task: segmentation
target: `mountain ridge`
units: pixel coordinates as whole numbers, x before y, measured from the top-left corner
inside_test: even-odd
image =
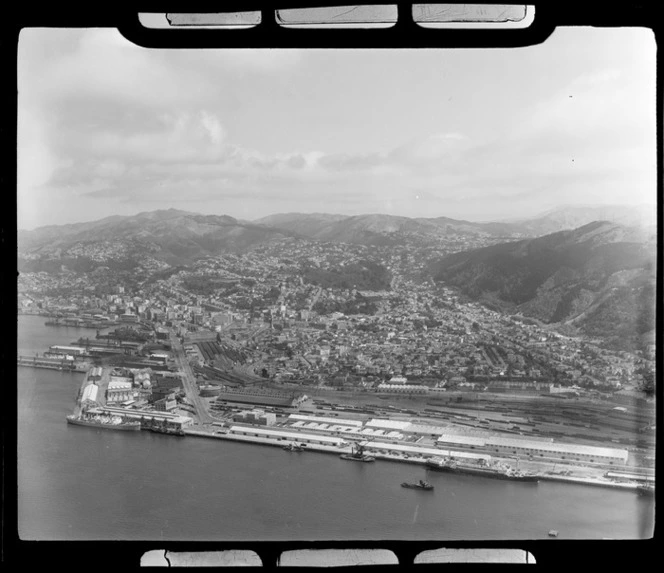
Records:
[[[452,254],[434,263],[429,270],[434,280],[456,288],[470,298],[501,307],[503,311],[520,313],[544,322],[576,328],[589,335],[601,335],[617,347],[636,344],[635,338],[654,328],[654,309],[648,306],[648,300],[654,300],[656,236],[638,228],[622,226],[608,221],[596,221],[570,231],[561,231],[540,237],[499,244]]]

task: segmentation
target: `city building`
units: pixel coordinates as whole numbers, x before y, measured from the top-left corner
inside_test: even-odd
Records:
[[[106,401],[109,403],[121,403],[133,398],[132,382],[130,379],[122,378],[109,381],[106,394]]]
[[[84,408],[92,406],[97,405],[97,399],[99,387],[96,384],[92,383],[85,386],[81,398],[81,403]]]
[[[232,426],[229,430],[228,435],[239,438],[243,437],[258,438],[263,438],[273,443],[294,441],[298,443],[305,444],[339,447],[345,447],[350,445],[348,442],[340,438],[302,433],[298,432],[291,432],[273,429],[239,426]]]
[[[276,414],[272,413],[267,413],[263,410],[257,409],[253,409],[253,410],[237,413],[232,416],[234,422],[259,425],[272,426],[276,424]]]
[[[429,392],[429,388],[423,385],[405,384],[391,384],[381,383],[375,389],[380,393],[409,394],[426,394]]]

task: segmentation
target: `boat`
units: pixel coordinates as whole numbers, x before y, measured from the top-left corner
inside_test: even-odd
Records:
[[[353,444],[352,448],[352,452],[349,454],[341,454],[340,458],[344,460],[350,461],[371,462],[375,462],[375,457],[364,454],[364,447],[360,444]]]
[[[558,531],[556,530],[550,530],[548,533],[549,536],[552,537],[558,537]]]
[[[284,446],[283,447],[284,451],[299,452],[304,451],[304,445],[292,443],[291,443]]]
[[[179,428],[167,428],[163,427],[153,426],[154,427],[143,428],[141,429],[146,429],[152,432],[171,435],[184,436],[185,434],[183,430]],[[139,424],[140,426],[140,421]]]
[[[497,479],[501,479],[535,483],[539,481],[539,476],[535,474],[526,473],[516,469],[510,468],[505,469],[500,467],[485,465],[475,465],[459,463],[448,458],[434,459],[427,460],[426,464],[427,468],[434,471],[483,476]]]
[[[68,415],[66,418],[69,424],[106,429],[129,431],[139,431],[141,427],[140,421],[124,421],[120,416],[90,416],[78,417],[74,415]]]
[[[429,490],[433,490],[434,486],[423,480],[420,480],[416,483],[402,482],[401,487],[414,489]]]

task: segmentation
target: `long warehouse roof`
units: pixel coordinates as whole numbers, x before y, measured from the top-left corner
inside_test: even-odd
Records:
[[[444,449],[430,448],[388,443],[376,442],[364,443],[365,448],[371,449],[399,451],[429,456],[444,457],[449,456],[479,459],[489,459],[492,457],[487,454],[476,454],[465,452],[453,451]]]
[[[315,422],[322,423],[330,423],[343,425],[350,426],[362,426],[364,422],[357,420],[353,420],[329,417],[312,416],[297,414],[289,414],[289,419]]]
[[[480,446],[485,446],[487,439],[483,437],[453,435],[452,435],[443,434],[439,437],[437,441],[443,443],[457,444],[461,445]]]
[[[371,419],[364,425],[371,427],[384,428],[394,430],[403,430],[409,427],[411,423],[407,421],[390,420],[378,419]]]
[[[448,432],[448,428],[443,426],[437,426],[422,424],[411,423],[405,430],[409,432],[415,433],[426,434],[443,434]]]
[[[545,450],[546,451],[563,451],[578,454],[603,456],[605,457],[626,458],[628,455],[628,451],[624,449],[617,449],[565,443],[544,443],[535,441],[519,440],[515,440],[508,438],[493,437],[486,440],[489,444],[509,447],[516,446],[524,448]]]
[[[84,389],[81,401],[89,400],[96,401],[97,397],[98,390],[98,386],[94,384],[88,384]]]
[[[627,458],[628,454],[628,450],[564,443],[553,443],[524,439],[520,438],[518,439],[503,437],[491,437],[481,438],[464,436],[448,435],[444,435],[437,439],[438,443],[444,443],[464,445],[516,447],[537,450],[553,452],[565,452],[573,454],[593,455],[600,456],[618,458]]]
[[[254,434],[267,436],[278,437],[291,438],[295,440],[301,440],[306,439],[317,440],[323,442],[327,442],[331,444],[339,444],[344,443],[344,439],[311,434],[307,434],[299,432],[289,432],[252,427],[234,426],[230,428],[230,433],[239,432],[250,432]]]
[[[403,439],[404,435],[396,431],[389,431],[385,434],[384,430],[373,430],[369,428],[362,429],[361,427],[342,425],[326,425],[328,424],[319,425],[312,422],[307,423],[301,420],[290,424],[290,428],[299,428],[329,432],[344,432],[358,435],[362,434],[367,435],[378,435],[398,439]]]

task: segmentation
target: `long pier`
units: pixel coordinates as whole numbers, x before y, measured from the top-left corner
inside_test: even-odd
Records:
[[[99,330],[115,326],[118,326],[119,323],[100,322],[89,322],[61,321],[57,320],[49,320],[44,323],[45,326],[62,327],[71,327],[93,329]]]
[[[37,357],[17,356],[17,366],[24,366],[57,370],[64,371],[78,371],[75,364],[71,361],[65,360],[41,358]]]
[[[186,436],[191,436],[257,444],[258,445],[275,446],[283,448],[286,442],[274,439],[232,434],[219,430],[214,432],[188,428],[183,431]],[[594,478],[589,478],[542,473],[538,473],[539,481],[554,481],[599,487],[637,491],[638,484],[616,482]],[[427,464],[425,459],[412,457],[402,454],[385,454],[371,451],[370,455],[377,460],[381,460],[423,465]],[[305,451],[313,451],[321,453],[329,453],[338,455],[351,452],[351,447],[343,448],[331,445],[308,444]]]

